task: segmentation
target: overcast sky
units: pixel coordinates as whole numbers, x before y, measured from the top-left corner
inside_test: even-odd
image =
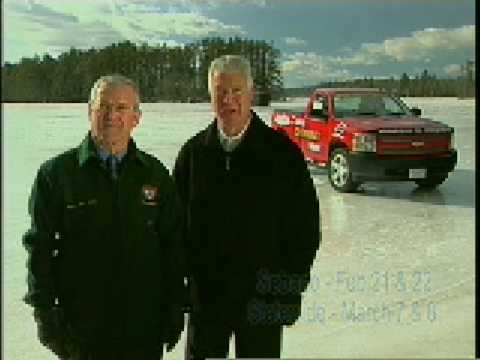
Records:
[[[3,62],[18,62],[21,57],[47,53],[55,56],[73,46],[77,48],[103,47],[126,39],[139,43],[146,42],[151,45],[166,43],[171,46],[189,43],[208,36],[239,36],[244,38],[271,41],[282,53],[281,63],[286,86],[315,85],[322,81],[365,76],[382,77],[398,77],[404,72],[413,75],[427,69],[440,77],[457,75],[461,65],[468,59],[475,60],[475,0],[237,0],[3,0]]]

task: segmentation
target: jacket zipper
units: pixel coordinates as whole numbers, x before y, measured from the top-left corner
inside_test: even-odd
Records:
[[[119,179],[110,178],[112,188],[113,212],[113,222],[112,227],[113,231],[110,235],[117,237],[117,240],[120,240],[120,254],[118,254],[117,261],[118,271],[122,272],[124,268],[124,241],[122,232],[118,227],[123,225],[121,221],[119,201]],[[126,320],[124,316],[120,321],[120,330],[118,334],[121,338],[125,337],[126,325]],[[122,296],[118,292],[118,290],[121,286],[125,286],[126,280],[123,285],[118,285],[117,283],[116,294],[118,296]],[[124,276],[124,274],[119,274],[122,279]],[[125,293],[123,288],[121,292]]]
[[[226,170],[229,171],[230,169],[230,155],[227,154],[226,157]]]

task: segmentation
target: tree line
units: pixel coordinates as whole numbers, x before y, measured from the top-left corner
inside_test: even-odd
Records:
[[[92,84],[99,77],[106,74],[119,73],[134,79],[139,85],[143,102],[178,101],[185,102],[208,101],[207,76],[209,65],[214,58],[226,54],[240,54],[250,60],[257,93],[257,105],[267,105],[273,99],[294,96],[308,96],[316,87],[375,87],[384,88],[405,97],[434,96],[475,97],[475,63],[469,59],[462,67],[460,75],[456,78],[439,78],[425,69],[421,74],[409,75],[405,73],[398,79],[378,79],[368,78],[326,82],[318,85],[299,88],[284,89],[280,63],[280,51],[271,44],[264,41],[244,39],[238,37],[226,39],[217,37],[204,39],[179,47],[137,45],[129,41],[113,44],[101,49],[91,48],[87,50],[71,49],[54,59],[50,54],[36,55],[32,58],[23,58],[17,64],[5,63],[2,67],[2,102],[87,102]]]
[[[107,74],[118,73],[130,77],[138,83],[143,102],[170,101],[192,102],[209,100],[207,77],[209,65],[214,58],[226,54],[239,54],[249,59],[258,96],[258,104],[268,105],[270,99],[280,97],[283,87],[283,80],[280,68],[280,51],[274,47],[273,43],[236,37],[227,39],[219,38],[206,38],[184,46],[169,47],[165,45],[152,47],[146,44],[138,45],[128,41],[113,44],[101,49],[91,48],[87,50],[72,48],[55,58],[48,54],[42,56],[36,55],[32,58],[23,58],[16,64],[5,63],[2,67],[2,102],[84,102],[88,100],[90,88],[98,77]]]
[[[325,82],[318,85],[304,88],[289,89],[285,91],[285,96],[309,96],[315,88],[330,87],[357,87],[380,88],[386,89],[402,97],[455,97],[464,98],[475,97],[475,63],[468,59],[465,64],[461,66],[460,75],[455,78],[439,78],[434,74],[429,73],[426,69],[420,74],[410,76],[405,73],[398,79],[391,77],[388,79],[375,79],[371,78],[355,79],[344,81],[335,81]]]

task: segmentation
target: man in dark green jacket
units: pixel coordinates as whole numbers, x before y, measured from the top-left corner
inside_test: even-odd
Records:
[[[209,89],[216,118],[207,128],[188,140],[179,152],[174,170],[174,177],[187,212],[187,261],[192,293],[192,312],[188,328],[187,355],[194,358],[227,357],[230,337],[235,333],[236,358],[281,357],[282,326],[295,324],[301,313],[301,295],[309,283],[310,269],[321,239],[319,205],[314,186],[300,149],[285,136],[272,130],[251,109],[253,98],[253,83],[248,62],[239,56],[223,56],[213,61],[209,73]]]
[[[80,145],[45,162],[38,171],[29,201],[29,211],[33,222],[22,239],[28,253],[28,291],[24,300],[33,307],[40,341],[62,359],[83,360],[133,359],[144,360],[161,359],[164,343],[170,351],[178,340],[183,328],[183,314],[181,310],[184,269],[182,238],[183,215],[173,182],[167,170],[159,160],[137,148],[130,134],[140,121],[139,96],[137,86],[130,80],[120,75],[111,75],[99,78],[92,88],[88,107],[91,129]]]

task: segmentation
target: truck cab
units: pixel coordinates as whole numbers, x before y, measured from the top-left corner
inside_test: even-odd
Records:
[[[420,109],[411,109],[398,97],[380,89],[368,88],[326,88],[315,90],[308,100],[304,111],[274,110],[272,117],[272,128],[286,134],[302,151],[306,160],[313,165],[328,168],[329,181],[335,190],[342,192],[355,191],[361,183],[368,181],[390,180],[395,181],[414,181],[419,187],[432,188],[440,185],[454,168],[457,162],[457,153],[454,147],[454,129],[442,123],[421,117]]]

